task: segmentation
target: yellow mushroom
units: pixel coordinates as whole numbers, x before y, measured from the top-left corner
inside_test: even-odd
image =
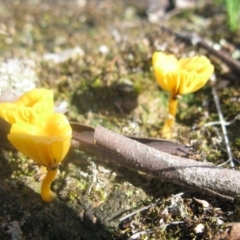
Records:
[[[41,116],[45,116],[53,113],[54,109],[53,93],[51,90],[41,89],[36,88],[22,95],[19,99],[12,103],[0,103],[0,117],[1,117],[11,124],[21,121],[31,123],[33,124],[41,118]]]
[[[57,174],[58,165],[65,157],[70,147],[70,142],[72,134],[72,130],[66,117],[62,114],[53,112],[53,95],[51,91],[42,89],[35,89],[25,94],[18,100],[14,103],[4,103],[0,104],[0,116],[13,125],[8,135],[8,139],[16,149],[31,158],[37,163],[46,167],[48,171],[44,181],[43,179],[41,194],[44,201],[49,202],[53,200],[53,194],[50,188],[51,183]]]
[[[208,80],[214,72],[214,68],[210,61],[207,57],[203,56],[197,56],[190,58],[183,58],[179,60],[173,55],[160,52],[155,52],[152,57],[153,67],[156,79],[161,88],[169,92],[170,94],[168,116],[167,120],[166,120],[162,131],[162,135],[166,138],[171,138],[171,129],[174,122],[175,116],[177,111],[177,107],[178,99],[181,95],[191,93],[196,91],[203,87]]]
[[[54,113],[40,120],[38,124],[34,125],[29,123],[23,122],[18,122],[13,124],[11,128],[10,133],[8,137],[9,140],[15,148],[24,154],[28,156],[38,163],[50,169],[56,168],[66,155],[69,149],[70,145],[70,141],[72,132],[71,128],[67,119],[63,114],[58,113]]]

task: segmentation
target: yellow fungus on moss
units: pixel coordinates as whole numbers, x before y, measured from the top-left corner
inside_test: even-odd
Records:
[[[178,99],[181,95],[191,93],[196,91],[203,87],[208,80],[214,72],[214,68],[210,61],[207,57],[203,56],[197,56],[190,58],[183,58],[179,60],[173,55],[160,52],[155,52],[152,57],[153,67],[156,79],[161,88],[169,92],[170,93],[169,106],[168,117],[166,121],[162,130],[162,135],[166,138],[171,138],[171,129],[174,122],[175,116],[177,111],[177,107]]]
[[[36,88],[22,95],[19,99],[12,103],[0,103],[0,117],[1,117],[11,124],[21,121],[34,124],[39,121],[45,116],[52,114],[54,110],[53,93],[51,90],[42,89],[38,89]]]
[[[52,91],[43,89],[35,89],[26,93],[13,103],[0,103],[0,116],[12,125],[8,138],[9,140],[16,149],[34,160],[37,164],[45,166],[48,171],[46,177],[43,181],[41,193],[43,200],[48,202],[53,198],[53,194],[50,189],[50,186],[57,173],[57,169],[59,164],[65,157],[70,147],[70,142],[72,134],[72,129],[66,117],[62,114],[53,112],[54,108],[53,95]]]
[[[29,123],[23,122],[17,122],[12,125],[10,133],[8,136],[9,140],[16,149],[28,156],[38,163],[48,168],[54,168],[63,160],[67,153],[70,147],[70,141],[72,132],[71,128],[67,119],[63,114],[57,113],[52,114],[43,118],[35,125]]]

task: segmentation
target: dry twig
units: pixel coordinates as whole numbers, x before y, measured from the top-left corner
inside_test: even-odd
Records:
[[[212,54],[217,57],[225,63],[228,67],[232,69],[235,73],[240,74],[240,62],[232,58],[232,57],[225,53],[221,51],[219,51],[215,49],[206,42],[206,41],[196,34],[192,34],[182,33],[175,32],[169,28],[162,26],[162,29],[174,35],[178,38],[184,41],[190,42],[192,45],[201,47],[202,48],[206,50],[211,54]]]
[[[154,139],[134,138],[137,140],[134,140],[111,131],[99,125],[96,129],[76,123],[71,123],[73,130],[73,134],[72,147],[77,148],[92,155],[98,156],[102,159],[111,160],[118,164],[127,166],[147,173],[172,183],[221,198],[232,202],[236,196],[240,194],[240,185],[237,183],[240,178],[240,172],[230,169],[219,168],[210,163],[204,163],[163,152],[163,150],[173,153],[182,153],[182,150],[186,150],[183,145],[168,141]],[[0,135],[5,135],[2,131]],[[140,142],[146,142],[144,144]]]
[[[104,150],[110,152],[114,158],[110,159],[115,161],[119,164],[128,166],[145,172],[170,182],[209,194],[213,195],[232,201],[234,197],[240,193],[240,187],[238,183],[238,180],[240,176],[240,172],[233,170],[220,168],[216,167],[212,164],[208,163],[197,162],[197,161],[176,156],[165,153],[152,148],[106,129],[101,126],[98,126],[95,131],[94,136],[94,142],[96,146],[100,147]]]
[[[227,152],[229,159],[231,167],[234,167],[233,156],[231,149],[229,140],[225,123],[224,117],[222,113],[219,98],[217,92],[216,87],[213,86],[212,88],[212,92],[214,99],[218,114],[222,130],[224,140],[226,147]]]

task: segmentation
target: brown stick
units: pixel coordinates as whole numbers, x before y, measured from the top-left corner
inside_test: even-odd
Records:
[[[121,164],[149,173],[152,175],[176,184],[197,190],[202,192],[220,197],[232,201],[234,197],[240,194],[240,183],[239,185],[240,172],[238,171],[216,167],[209,163],[204,163],[164,153],[140,143],[113,132],[101,126],[98,126],[95,131],[94,136],[94,142],[96,146],[103,148],[115,155],[114,160]]]
[[[219,168],[209,163],[203,163],[162,152],[177,153],[179,154],[187,150],[183,145],[169,141],[147,138],[134,138],[135,140],[118,134],[99,126],[95,129],[94,128],[76,123],[71,123],[73,131],[72,147],[76,148],[93,155],[98,156],[103,159],[114,161],[118,164],[128,166],[133,168],[150,174],[173,183],[200,191],[206,194],[213,195],[229,201],[233,201],[235,196],[240,194],[240,185],[237,183],[240,178],[240,172],[233,170]],[[0,128],[1,137],[4,137],[4,141],[0,140],[1,143],[11,146],[7,139],[5,139],[10,130],[10,125],[8,124]]]
[[[197,35],[189,35],[185,33],[181,33],[175,32],[172,30],[164,26],[163,25],[162,29],[174,35],[178,38],[182,40],[190,42],[192,45],[196,45],[208,51],[209,53],[214,55],[224,62],[227,66],[237,73],[240,74],[240,62],[232,58],[232,57],[225,53],[221,51],[216,50],[212,47],[204,40],[199,36]]]
[[[78,148],[91,154],[92,154],[96,155],[98,151],[101,155],[103,151],[97,146],[93,145],[93,138],[95,129],[91,127],[75,122],[70,122],[73,131],[72,135],[72,139],[77,141],[72,141],[72,145],[73,145]],[[175,142],[162,139],[150,138],[135,137],[129,136],[125,136],[131,139],[135,140],[144,144],[151,147],[164,152],[177,155],[186,157],[189,155],[191,148]],[[104,149],[105,154],[112,154],[110,153],[109,153]]]
[[[0,117],[0,146],[1,146],[7,149],[12,148],[12,147],[8,140],[7,136],[10,132],[11,126],[10,124]]]

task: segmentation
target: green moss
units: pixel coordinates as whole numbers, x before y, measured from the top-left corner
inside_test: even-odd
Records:
[[[67,116],[70,120],[93,126],[101,125],[117,132],[152,137],[160,137],[160,130],[167,115],[168,101],[168,93],[160,89],[152,72],[151,57],[155,50],[165,46],[167,52],[177,52],[178,57],[191,52],[204,53],[203,51],[189,45],[180,43],[171,35],[140,18],[136,13],[145,8],[137,5],[130,15],[125,4],[121,2],[113,3],[107,0],[100,4],[99,9],[89,0],[86,7],[78,8],[72,6],[60,5],[53,8],[45,4],[37,3],[33,5],[17,3],[11,4],[7,2],[1,6],[0,13],[1,27],[9,32],[9,36],[0,35],[1,59],[11,57],[26,57],[36,59],[36,71],[40,80],[39,86],[54,89],[56,103],[66,100],[69,104]],[[171,205],[172,196],[189,190],[155,179],[150,180],[137,172],[119,168],[115,164],[107,163],[102,159],[87,155],[79,151],[70,152],[60,167],[60,174],[51,186],[59,198],[51,205],[42,205],[39,193],[41,183],[35,177],[38,171],[33,162],[21,154],[9,151],[2,151],[0,161],[0,173],[1,187],[2,211],[11,211],[11,221],[16,219],[20,221],[24,211],[34,212],[23,226],[24,237],[28,238],[36,232],[38,238],[61,238],[56,237],[62,229],[67,233],[73,228],[72,236],[87,238],[87,229],[95,236],[88,239],[96,239],[108,232],[117,239],[128,239],[132,234],[131,224],[137,223],[134,232],[152,228],[154,232],[150,237],[145,235],[141,238],[162,239],[195,239],[196,235],[193,230],[197,223],[202,222],[206,227],[205,239],[211,239],[211,233],[221,228],[216,222],[216,215],[224,216],[226,222],[239,221],[240,215],[238,199],[234,204],[228,204],[202,195],[198,197],[206,199],[213,205],[213,210],[207,214],[191,200],[200,193],[187,192],[183,197],[183,212],[187,214],[185,218],[178,213],[171,213],[164,217],[161,212]],[[202,127],[208,122],[217,121],[218,117],[211,92],[211,87],[207,85],[198,92],[184,96],[180,101],[174,131],[175,139],[185,144],[193,145],[194,149],[191,158],[201,161],[205,159],[215,164],[223,163],[228,158],[223,146],[220,126],[206,128]],[[227,38],[233,44],[239,41],[239,35],[229,35],[219,17],[212,19],[215,9],[212,5],[206,9],[202,8],[197,9],[199,15],[209,13],[207,20],[212,22],[203,26],[200,20],[192,17],[195,11],[188,11],[186,15],[180,14],[168,25],[179,32],[186,28],[217,41],[221,38]],[[232,120],[239,112],[239,84],[233,76],[227,87],[218,91],[225,120]],[[84,51],[84,55],[59,64],[43,61],[42,54],[49,52],[59,52],[79,45]],[[235,157],[239,158],[240,139],[236,123],[227,127],[232,149]],[[120,229],[118,217],[153,203],[158,203],[150,208],[125,221],[125,225]],[[89,167],[91,160],[95,163],[98,171],[97,180],[88,194],[93,175]],[[167,224],[176,221],[184,221],[184,225],[158,227],[162,218]],[[109,53],[105,55],[101,54],[98,49],[102,45],[109,47]],[[217,77],[219,82],[227,77],[221,75],[218,65]],[[19,206],[8,209],[9,199],[17,205],[19,200]],[[51,226],[51,236],[45,236],[46,226]],[[76,221],[78,227],[84,223],[88,226],[80,229],[73,227]],[[121,40],[116,42],[114,31],[119,33]],[[102,172],[97,168],[102,165],[107,169]],[[234,211],[233,217],[226,215],[228,211]],[[222,208],[223,214],[217,213],[217,207]],[[5,235],[0,231],[0,238],[9,238]],[[0,218],[1,227],[5,220]],[[79,172],[88,173],[85,177]],[[11,185],[11,190],[5,182]],[[102,226],[96,230],[96,226]]]

